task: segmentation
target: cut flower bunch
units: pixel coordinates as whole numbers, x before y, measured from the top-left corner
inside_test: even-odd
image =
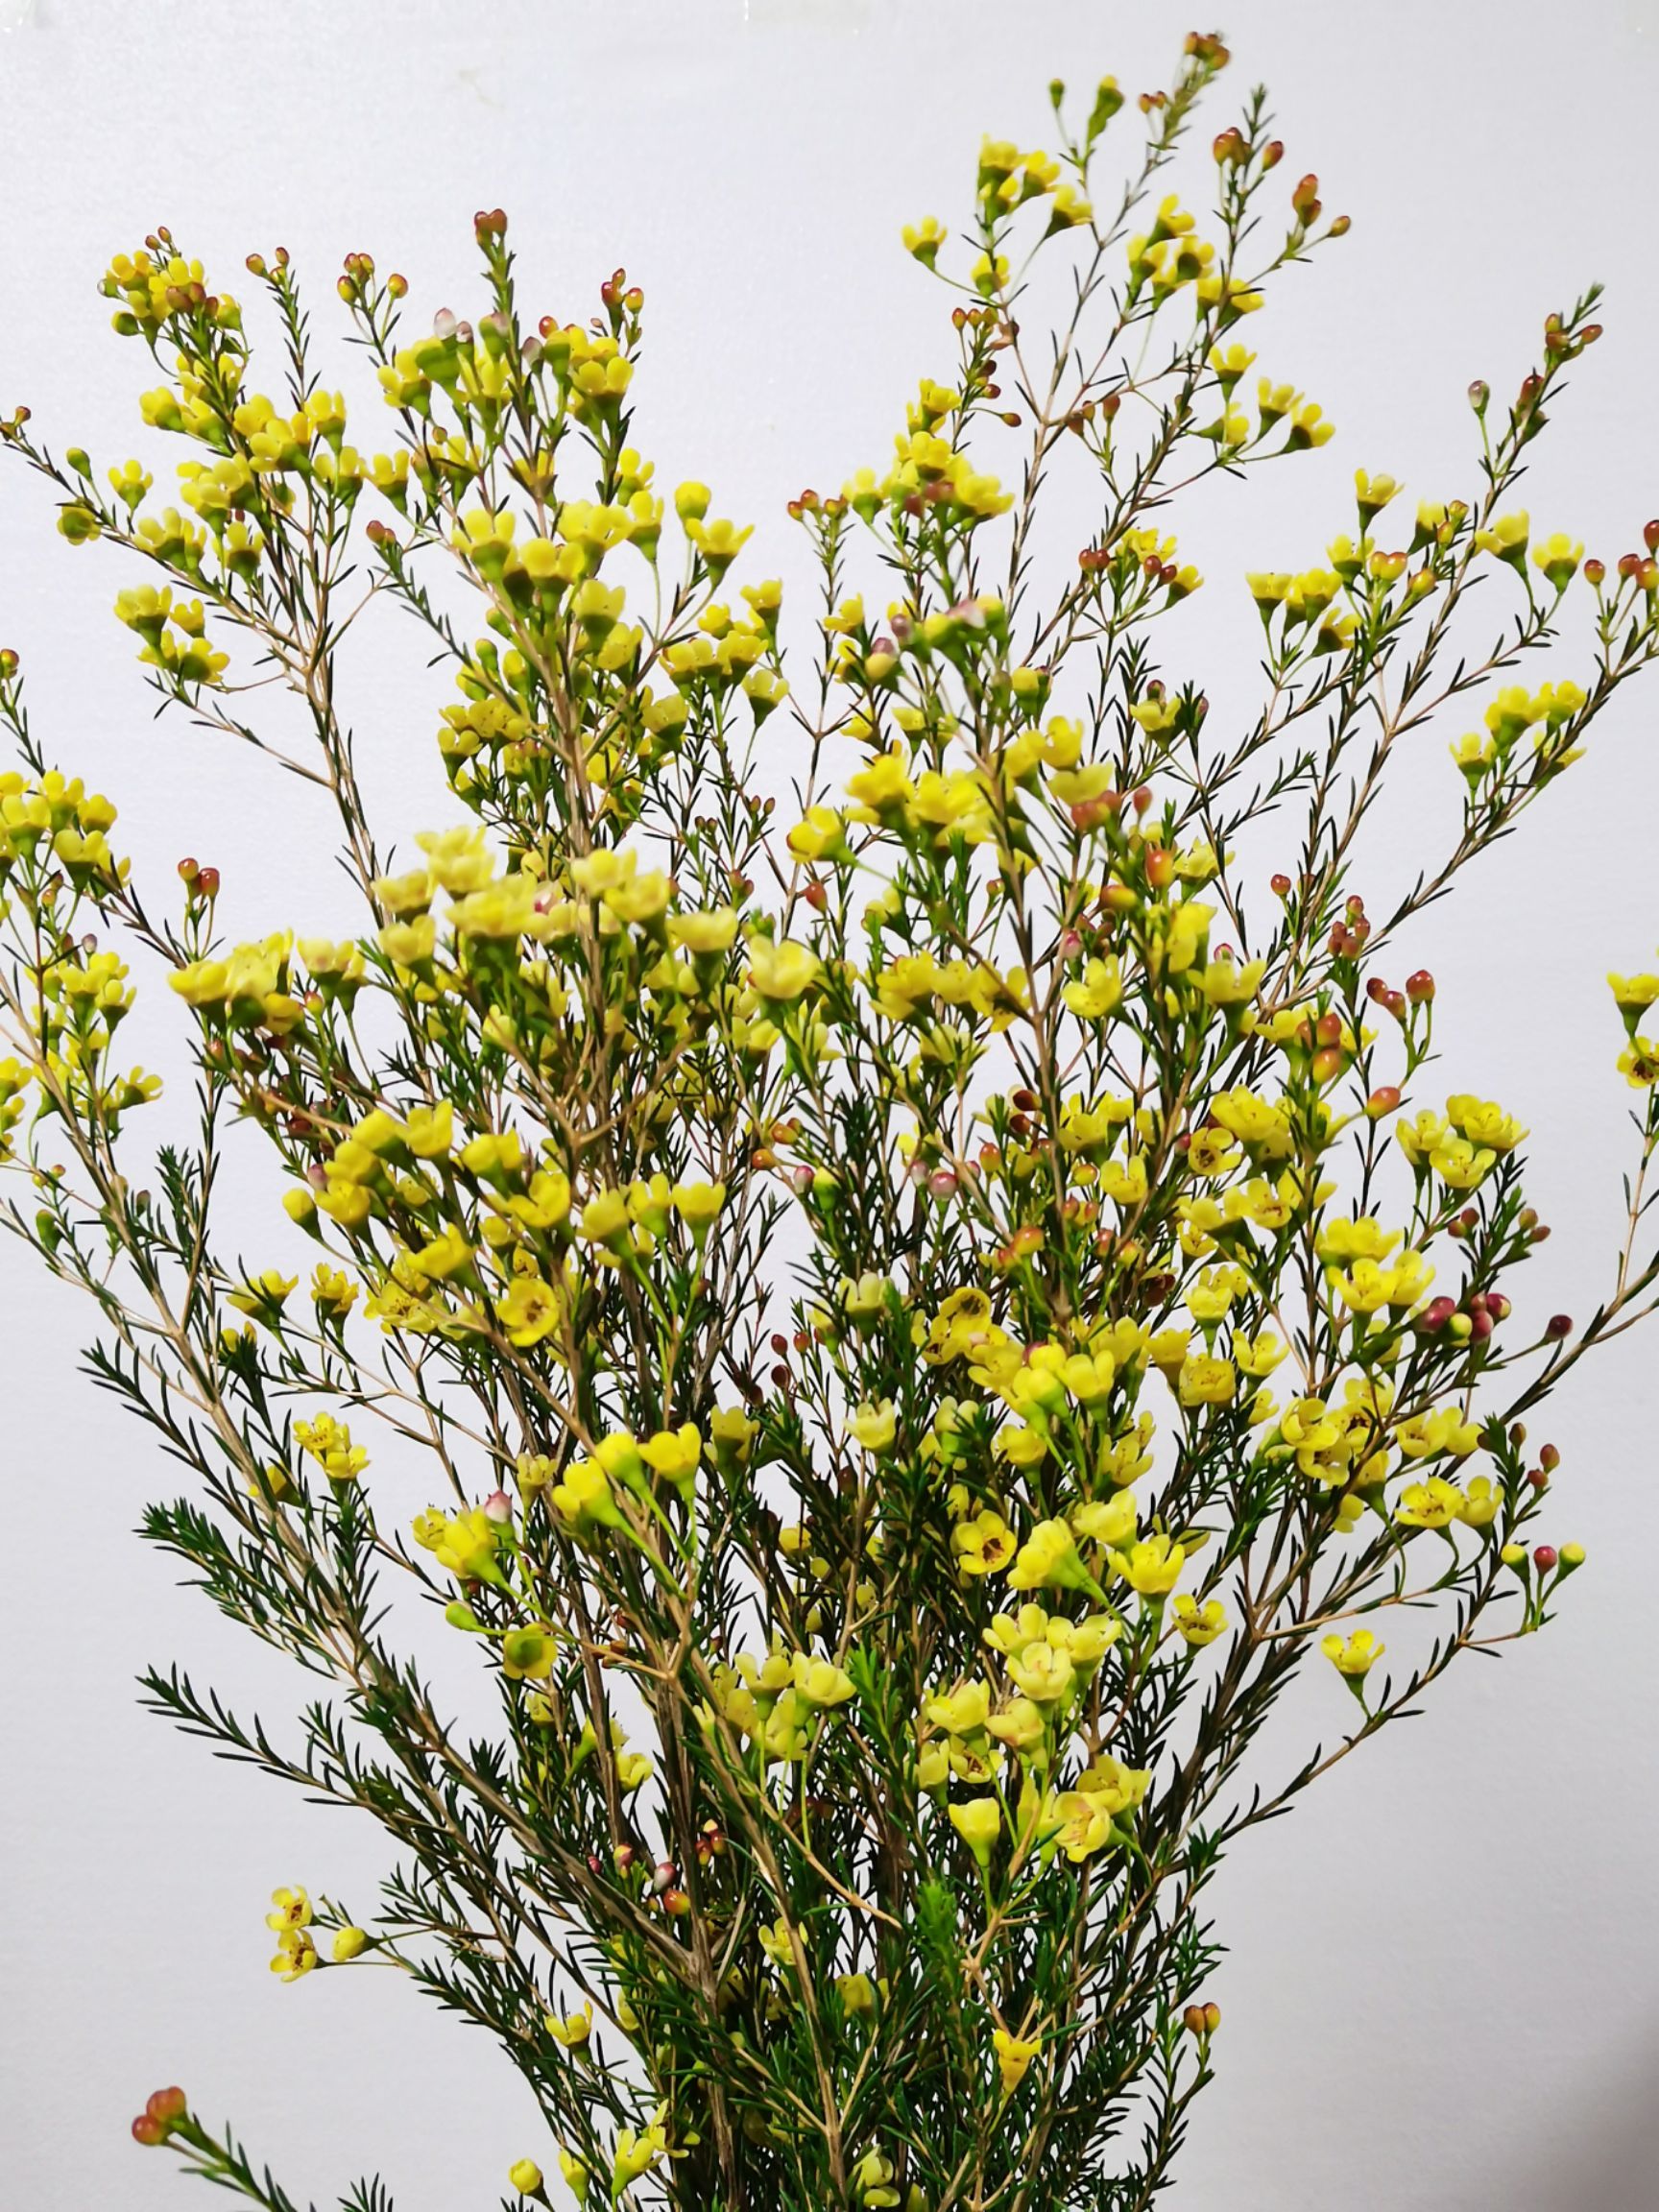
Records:
[[[1510,402],[1474,387],[1469,480],[1417,505],[1366,470],[1314,566],[1229,583],[1260,611],[1265,704],[1224,731],[1195,671],[1197,574],[1166,527],[1172,495],[1323,446],[1331,422],[1251,349],[1269,288],[1348,228],[1285,175],[1261,93],[1190,161],[1191,214],[1166,176],[1228,53],[1194,34],[1166,93],[1053,92],[1055,154],[986,140],[962,236],[923,222],[903,241],[950,296],[940,380],[923,380],[887,465],[788,502],[817,602],[797,609],[701,483],[660,490],[633,424],[644,297],[618,270],[586,323],[521,306],[504,214],[479,214],[480,304],[415,328],[404,278],[349,254],[338,293],[376,381],[351,408],[325,380],[289,255],[251,256],[245,308],[161,229],[107,273],[116,328],[150,353],[146,460],[54,458],[18,409],[0,437],[54,488],[62,536],[139,555],[115,601],[154,692],[199,728],[259,748],[337,828],[362,926],[233,942],[211,865],[143,892],[118,853],[115,806],[48,762],[8,652],[0,686],[15,764],[0,778],[0,1126],[12,1229],[100,1310],[91,1365],[190,1475],[143,1526],[222,1609],[310,1677],[285,1722],[239,1715],[176,1670],[147,1676],[148,1701],[195,1735],[385,1829],[386,1880],[358,1910],[284,1887],[269,1913],[280,1978],[388,1968],[496,2035],[546,2118],[477,2199],[728,2212],[1138,2212],[1166,2189],[1219,2046],[1207,1888],[1226,1850],[1422,1697],[1455,1659],[1536,1631],[1583,1555],[1553,1524],[1554,1449],[1528,1439],[1535,1410],[1582,1356],[1652,1309],[1657,1263],[1643,1245],[1659,1047],[1638,1033],[1659,975],[1613,978],[1634,1110],[1627,1240],[1592,1319],[1545,1318],[1514,1280],[1547,1234],[1525,1193],[1523,1124],[1499,1103],[1432,1087],[1434,980],[1398,974],[1401,934],[1582,755],[1614,693],[1659,654],[1659,533],[1608,563],[1531,530],[1516,488],[1571,366],[1598,335],[1595,293],[1553,316]],[[371,818],[349,724],[354,624],[388,605],[449,688],[432,707],[452,805],[435,829]],[[1368,915],[1356,875],[1397,758],[1461,790],[1459,825],[1391,909]],[[188,1137],[145,1148],[158,1081],[117,1054],[132,968],[188,1034],[199,1098]],[[293,2212],[280,2182],[171,2088],[133,2131],[271,2212]],[[259,1251],[226,1250],[220,1170],[264,1139],[270,1224]],[[1089,488],[1088,541],[1057,561],[1044,523],[1055,484]],[[385,2212],[378,2179],[341,2203]]]

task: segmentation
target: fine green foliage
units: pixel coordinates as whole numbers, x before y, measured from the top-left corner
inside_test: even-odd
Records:
[[[286,253],[249,261],[258,304],[245,312],[162,230],[106,276],[117,328],[154,356],[150,445],[182,442],[177,506],[151,503],[152,465],[53,458],[17,411],[3,443],[54,488],[63,536],[143,558],[116,603],[162,705],[269,756],[332,814],[364,918],[355,936],[221,940],[216,872],[186,862],[176,901],[147,901],[110,843],[115,808],[46,764],[10,653],[0,666],[16,770],[0,778],[0,1127],[12,1231],[100,1309],[90,1367],[187,1473],[142,1528],[223,1611],[309,1676],[299,1714],[270,1725],[161,1668],[144,1695],[188,1734],[385,1830],[388,1872],[372,1912],[282,1888],[269,1916],[283,1979],[382,1965],[500,2039],[548,2128],[479,2195],[703,2212],[1142,2212],[1167,2185],[1216,2044],[1208,1886],[1228,1847],[1420,1699],[1455,1659],[1536,1630],[1583,1555],[1541,1527],[1557,1458],[1527,1422],[1574,1363],[1652,1307],[1656,1262],[1642,1247],[1659,1054],[1637,1031],[1659,977],[1614,978],[1637,1110],[1626,1242],[1591,1321],[1523,1324],[1511,1280],[1547,1234],[1525,1197],[1521,1122],[1478,1095],[1431,1096],[1433,978],[1386,979],[1400,935],[1579,757],[1608,700],[1659,652],[1652,549],[1606,565],[1531,530],[1513,500],[1532,445],[1597,328],[1595,292],[1554,316],[1510,406],[1476,388],[1468,483],[1394,527],[1400,486],[1360,470],[1355,517],[1305,574],[1254,574],[1266,699],[1247,727],[1209,714],[1170,498],[1325,444],[1322,410],[1263,376],[1239,333],[1281,276],[1339,235],[1308,177],[1286,193],[1262,94],[1190,161],[1205,233],[1163,179],[1228,54],[1194,34],[1167,94],[1053,96],[1057,155],[984,142],[964,244],[925,222],[904,242],[949,292],[950,381],[923,381],[888,469],[789,502],[821,593],[796,622],[701,484],[661,497],[633,437],[643,295],[617,271],[589,324],[524,310],[499,210],[476,218],[482,310],[412,332],[403,279],[350,255],[338,291],[385,403],[389,452],[354,448]],[[457,818],[402,854],[366,807],[337,679],[358,624],[391,608],[455,682],[438,734]],[[1479,726],[1429,766],[1466,789],[1460,828],[1389,914],[1369,917],[1354,878],[1383,778],[1465,701]],[[167,979],[195,1060],[195,1134],[144,1152],[155,1078],[113,1059],[131,957]],[[292,2212],[280,2185],[167,2089],[134,2131],[268,2212]],[[274,1159],[267,1250],[228,1254],[218,1192],[228,1144]],[[1094,526],[1056,582],[1041,526],[1051,480],[1090,486]],[[411,1524],[389,1504],[388,1468],[424,1468],[429,1507]],[[345,2212],[391,2212],[376,2180]]]

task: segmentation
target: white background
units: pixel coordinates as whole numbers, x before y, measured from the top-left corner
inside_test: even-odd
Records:
[[[694,472],[781,549],[787,494],[880,460],[917,376],[950,370],[944,298],[899,251],[901,221],[966,214],[980,130],[1046,144],[1047,78],[1164,83],[1187,17],[1161,7],[1027,0],[665,0],[650,5],[299,6],[0,0],[0,403],[26,398],[56,446],[83,439],[102,467],[140,447],[133,402],[147,364],[109,335],[97,275],[161,220],[233,290],[246,251],[290,246],[325,328],[341,252],[362,246],[412,276],[416,304],[469,310],[471,210],[509,207],[530,298],[572,319],[621,261],[650,296],[638,433],[668,483]],[[1659,2200],[1659,1912],[1656,1909],[1654,1335],[1624,1340],[1564,1391],[1549,1424],[1565,1453],[1549,1531],[1592,1552],[1552,1633],[1464,1676],[1240,1853],[1216,1893],[1228,1940],[1218,2080],[1196,2120],[1178,2201],[1205,2212],[1630,2211]],[[373,1971],[280,1987],[266,1972],[265,1893],[281,1881],[369,1900],[379,1840],[169,1734],[132,1703],[137,1668],[176,1656],[280,1722],[293,1692],[128,1534],[143,1500],[172,1481],[144,1437],[75,1375],[84,1314],[11,1249],[0,1251],[4,1599],[0,1602],[0,2155],[8,2205],[147,2211],[179,2202],[171,2161],[130,2146],[125,2125],[152,2085],[179,2079],[207,2114],[226,2112],[301,2200],[379,2164],[405,2212],[493,2206],[514,2156],[545,2151],[526,2093],[494,2051]],[[1211,576],[1181,647],[1223,711],[1242,699],[1252,631],[1242,567],[1306,565],[1348,517],[1352,468],[1394,469],[1417,496],[1469,489],[1471,376],[1507,392],[1532,362],[1540,318],[1592,275],[1609,283],[1608,339],[1582,366],[1528,487],[1536,532],[1566,526],[1613,559],[1659,506],[1650,157],[1659,14],[1623,2],[1232,8],[1235,64],[1198,144],[1265,78],[1289,147],[1284,180],[1316,167],[1355,230],[1247,330],[1267,367],[1321,397],[1341,427],[1335,445],[1190,520],[1183,547]],[[1620,704],[1562,789],[1410,949],[1439,974],[1448,1083],[1498,1096],[1534,1128],[1532,1193],[1551,1223],[1525,1317],[1592,1306],[1618,1238],[1625,1105],[1604,970],[1651,962],[1658,681]],[[349,920],[309,797],[185,733],[155,725],[109,605],[120,561],[62,544],[36,486],[0,471],[0,629],[25,656],[47,749],[122,803],[125,842],[156,884],[184,850],[222,866],[232,930]],[[353,699],[371,787],[404,831],[450,817],[434,763],[435,690],[406,633],[370,637]],[[1446,728],[1418,744],[1375,856],[1376,904],[1455,804]],[[277,1252],[270,1189],[246,1219],[256,1264]],[[359,443],[381,442],[369,394]]]

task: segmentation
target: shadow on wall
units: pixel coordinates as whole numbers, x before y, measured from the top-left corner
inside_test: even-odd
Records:
[[[1453,2212],[1652,2212],[1659,2204],[1659,2012],[1635,2022],[1628,2062],[1608,2078],[1576,2080],[1576,2094],[1560,2100],[1574,2113],[1570,2126],[1551,2128],[1545,2113],[1514,2113],[1504,2154],[1478,2188],[1460,2197]]]

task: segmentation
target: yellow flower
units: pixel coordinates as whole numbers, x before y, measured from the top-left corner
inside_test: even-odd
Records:
[[[1491,525],[1475,532],[1476,546],[1510,563],[1518,568],[1524,568],[1529,534],[1529,517],[1524,510],[1508,515],[1496,517]]]
[[[627,1193],[619,1190],[607,1190],[597,1195],[583,1209],[578,1224],[580,1234],[586,1241],[601,1244],[609,1243],[624,1236],[629,1227],[630,1219]]]
[[[1500,1154],[1512,1150],[1528,1133],[1527,1129],[1494,1102],[1480,1100],[1472,1094],[1459,1094],[1447,1099],[1447,1118],[1471,1143]]]
[[[734,941],[738,925],[738,915],[732,906],[715,909],[676,914],[669,917],[667,927],[669,944],[695,956],[712,956],[729,950]]]
[[[695,1471],[701,1459],[703,1439],[695,1425],[687,1423],[673,1431],[661,1431],[638,1446],[639,1455],[654,1472],[680,1489],[688,1500]]]
[[[1533,561],[1552,589],[1559,592],[1563,591],[1575,573],[1583,557],[1583,543],[1569,539],[1565,534],[1556,533],[1532,550]]]
[[[1127,1551],[1113,1550],[1109,1554],[1114,1571],[1142,1596],[1161,1597],[1172,1590],[1184,1564],[1186,1553],[1184,1547],[1174,1543],[1166,1534],[1159,1533],[1131,1545]]]
[[[1188,1407],[1203,1405],[1223,1405],[1231,1403],[1236,1391],[1236,1373],[1230,1361],[1211,1356],[1191,1356],[1183,1362],[1178,1379],[1178,1392],[1181,1405]]]
[[[354,1480],[369,1464],[368,1454],[364,1448],[353,1445],[349,1426],[325,1413],[313,1421],[296,1421],[293,1431],[296,1442],[321,1466],[331,1481]]]
[[[827,1660],[798,1653],[792,1663],[793,1681],[802,1697],[812,1707],[827,1709],[843,1704],[854,1695],[855,1688],[852,1679],[843,1670]]]
[[[544,2016],[543,2024],[549,2033],[565,2049],[574,2051],[582,2048],[590,2039],[593,2018],[593,2008],[590,2001],[578,2011],[562,2017],[550,2013]]]
[[[1070,1519],[1072,1528],[1079,1537],[1113,1548],[1132,1543],[1137,1532],[1138,1507],[1132,1491],[1126,1487],[1116,1491],[1109,1499],[1088,1503],[1073,1510]]]
[[[1094,1592],[1098,1589],[1079,1556],[1071,1527],[1063,1520],[1053,1519],[1037,1523],[1021,1550],[1009,1575],[1010,1588],[1027,1590],[1048,1587]]]
[[[273,1911],[266,1916],[266,1926],[280,1936],[310,1926],[313,1915],[308,1893],[304,1887],[281,1887],[272,1893]]]
[[[992,2040],[998,2062],[1004,2098],[1012,2096],[1041,2050],[1040,2041],[1020,2039],[1001,2028],[993,2030]]]
[[[560,1291],[535,1275],[516,1275],[504,1298],[497,1302],[496,1313],[511,1344],[519,1349],[529,1349],[549,1335],[560,1324],[563,1314],[563,1300]]]
[[[1463,1494],[1456,1485],[1439,1477],[1431,1477],[1426,1481],[1407,1486],[1395,1509],[1394,1518],[1399,1526],[1441,1530],[1461,1517],[1465,1502]]]
[[[982,1510],[971,1521],[960,1523],[952,1531],[951,1542],[960,1574],[976,1576],[999,1572],[1009,1564],[1015,1554],[1016,1547],[1013,1532],[999,1514],[988,1508]]]
[[[1321,1650],[1342,1675],[1355,1683],[1362,1680],[1367,1671],[1386,1650],[1370,1630],[1359,1629],[1345,1639],[1338,1633],[1328,1634],[1321,1641]]]
[[[395,922],[380,928],[377,941],[383,953],[397,966],[413,969],[432,959],[436,944],[436,924],[431,914],[422,914],[410,923]]]
[[[447,1157],[453,1142],[453,1106],[449,1100],[442,1100],[432,1106],[416,1106],[407,1116],[402,1138],[410,1151],[419,1159],[436,1159]]]
[[[927,216],[918,225],[905,225],[902,231],[902,241],[906,252],[930,269],[934,266],[940,248],[949,234],[948,229],[933,217]]]
[[[1471,1481],[1462,1497],[1457,1516],[1465,1526],[1477,1528],[1486,1527],[1495,1522],[1504,1503],[1503,1489],[1488,1477],[1480,1476]]]
[[[1398,1424],[1394,1438],[1403,1455],[1410,1459],[1431,1458],[1447,1453],[1460,1458],[1470,1455],[1479,1444],[1479,1424],[1467,1421],[1455,1406],[1414,1416]]]
[[[1075,1671],[1070,1653],[1046,1641],[1033,1643],[1005,1656],[1006,1671],[1019,1692],[1037,1705],[1059,1704],[1070,1696],[1075,1681]]]
[[[858,1407],[849,1421],[849,1430],[854,1440],[870,1453],[880,1456],[892,1451],[897,1437],[897,1419],[895,1406],[889,1398],[874,1403],[866,1403]]]
[[[317,1966],[318,1957],[315,1941],[307,1929],[289,1931],[280,1937],[278,1950],[270,1961],[271,1970],[286,1982],[294,1983]]]
[[[1114,954],[1108,958],[1092,958],[1087,961],[1082,977],[1067,983],[1062,990],[1063,1002],[1073,1013],[1085,1020],[1100,1020],[1113,1012],[1122,998],[1122,984],[1118,957]]]
[[[996,1796],[981,1796],[949,1808],[950,1820],[982,1867],[988,1865],[992,1850],[1001,1831],[1001,1811]]]
[[[927,1719],[934,1725],[956,1737],[970,1737],[986,1726],[990,1710],[991,1688],[983,1679],[974,1679],[953,1692],[926,1698],[924,1709]]]
[[[1226,1607],[1216,1599],[1207,1599],[1201,1607],[1190,1595],[1183,1593],[1173,1599],[1171,1610],[1174,1627],[1190,1648],[1201,1648],[1214,1642],[1227,1628]]]
[[[758,938],[751,946],[748,979],[760,998],[772,1004],[787,1004],[799,998],[815,984],[822,968],[817,956],[807,948],[788,939],[777,944]]]

